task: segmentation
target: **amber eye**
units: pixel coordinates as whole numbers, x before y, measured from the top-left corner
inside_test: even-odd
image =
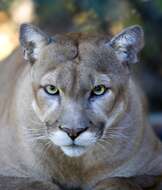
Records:
[[[107,90],[107,88],[103,85],[97,85],[99,86],[95,86],[92,91],[92,95],[99,96],[103,95]]]
[[[55,95],[59,94],[59,92],[58,88],[52,85],[46,85],[44,88],[45,92],[50,95]]]

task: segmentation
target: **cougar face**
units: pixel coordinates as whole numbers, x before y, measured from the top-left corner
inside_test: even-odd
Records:
[[[43,129],[47,139],[53,143],[53,146],[58,146],[67,156],[74,157],[80,156],[94,146],[101,142],[110,140],[109,133],[115,125],[122,117],[127,107],[127,84],[129,80],[129,75],[128,68],[126,63],[130,61],[134,62],[137,53],[142,46],[142,30],[137,26],[129,28],[116,37],[109,39],[105,36],[97,35],[71,34],[65,35],[59,35],[51,39],[34,26],[24,24],[21,28],[20,40],[24,50],[24,56],[27,61],[31,63],[31,72],[33,96],[31,102],[32,108],[35,114],[35,120],[41,121]]]

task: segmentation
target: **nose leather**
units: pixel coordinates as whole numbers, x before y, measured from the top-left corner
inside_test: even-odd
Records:
[[[77,138],[81,133],[85,132],[88,128],[89,127],[83,128],[75,128],[77,129],[71,128],[67,128],[62,126],[58,127],[63,131],[67,133],[69,137],[73,140],[75,140],[75,138]]]

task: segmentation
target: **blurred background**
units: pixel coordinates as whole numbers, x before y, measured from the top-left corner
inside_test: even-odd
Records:
[[[4,59],[19,45],[18,38],[19,25],[24,22],[28,22],[36,24],[49,34],[61,33],[73,31],[97,32],[104,32],[113,35],[120,31],[125,27],[135,24],[140,24],[143,28],[145,32],[145,47],[141,53],[140,59],[140,63],[134,66],[133,69],[141,86],[147,95],[149,101],[150,119],[156,126],[162,126],[162,0],[88,0],[0,0],[0,60]]]

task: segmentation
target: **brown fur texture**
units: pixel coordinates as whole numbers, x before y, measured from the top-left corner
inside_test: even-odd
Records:
[[[52,38],[49,37],[37,28],[26,24],[21,26],[20,39],[24,54],[27,64],[23,59],[21,49],[16,50],[9,58],[0,64],[0,149],[1,153],[0,162],[0,174],[4,176],[28,178],[38,180],[55,184],[54,189],[68,189],[99,190],[103,189],[114,190],[138,190],[151,188],[158,189],[158,182],[160,185],[160,177],[162,174],[162,144],[155,135],[148,123],[146,114],[143,108],[142,94],[132,78],[130,73],[129,64],[137,62],[137,54],[143,46],[143,34],[142,29],[138,26],[129,27],[113,38],[108,37],[105,35],[97,35],[77,33],[61,35],[57,35]],[[93,96],[91,94],[93,88],[102,84],[108,88],[105,94],[99,97]],[[50,96],[44,91],[44,87],[49,84],[56,86],[59,90],[59,95],[55,96]],[[81,129],[85,129],[74,141],[61,129],[66,129],[75,131]]]

